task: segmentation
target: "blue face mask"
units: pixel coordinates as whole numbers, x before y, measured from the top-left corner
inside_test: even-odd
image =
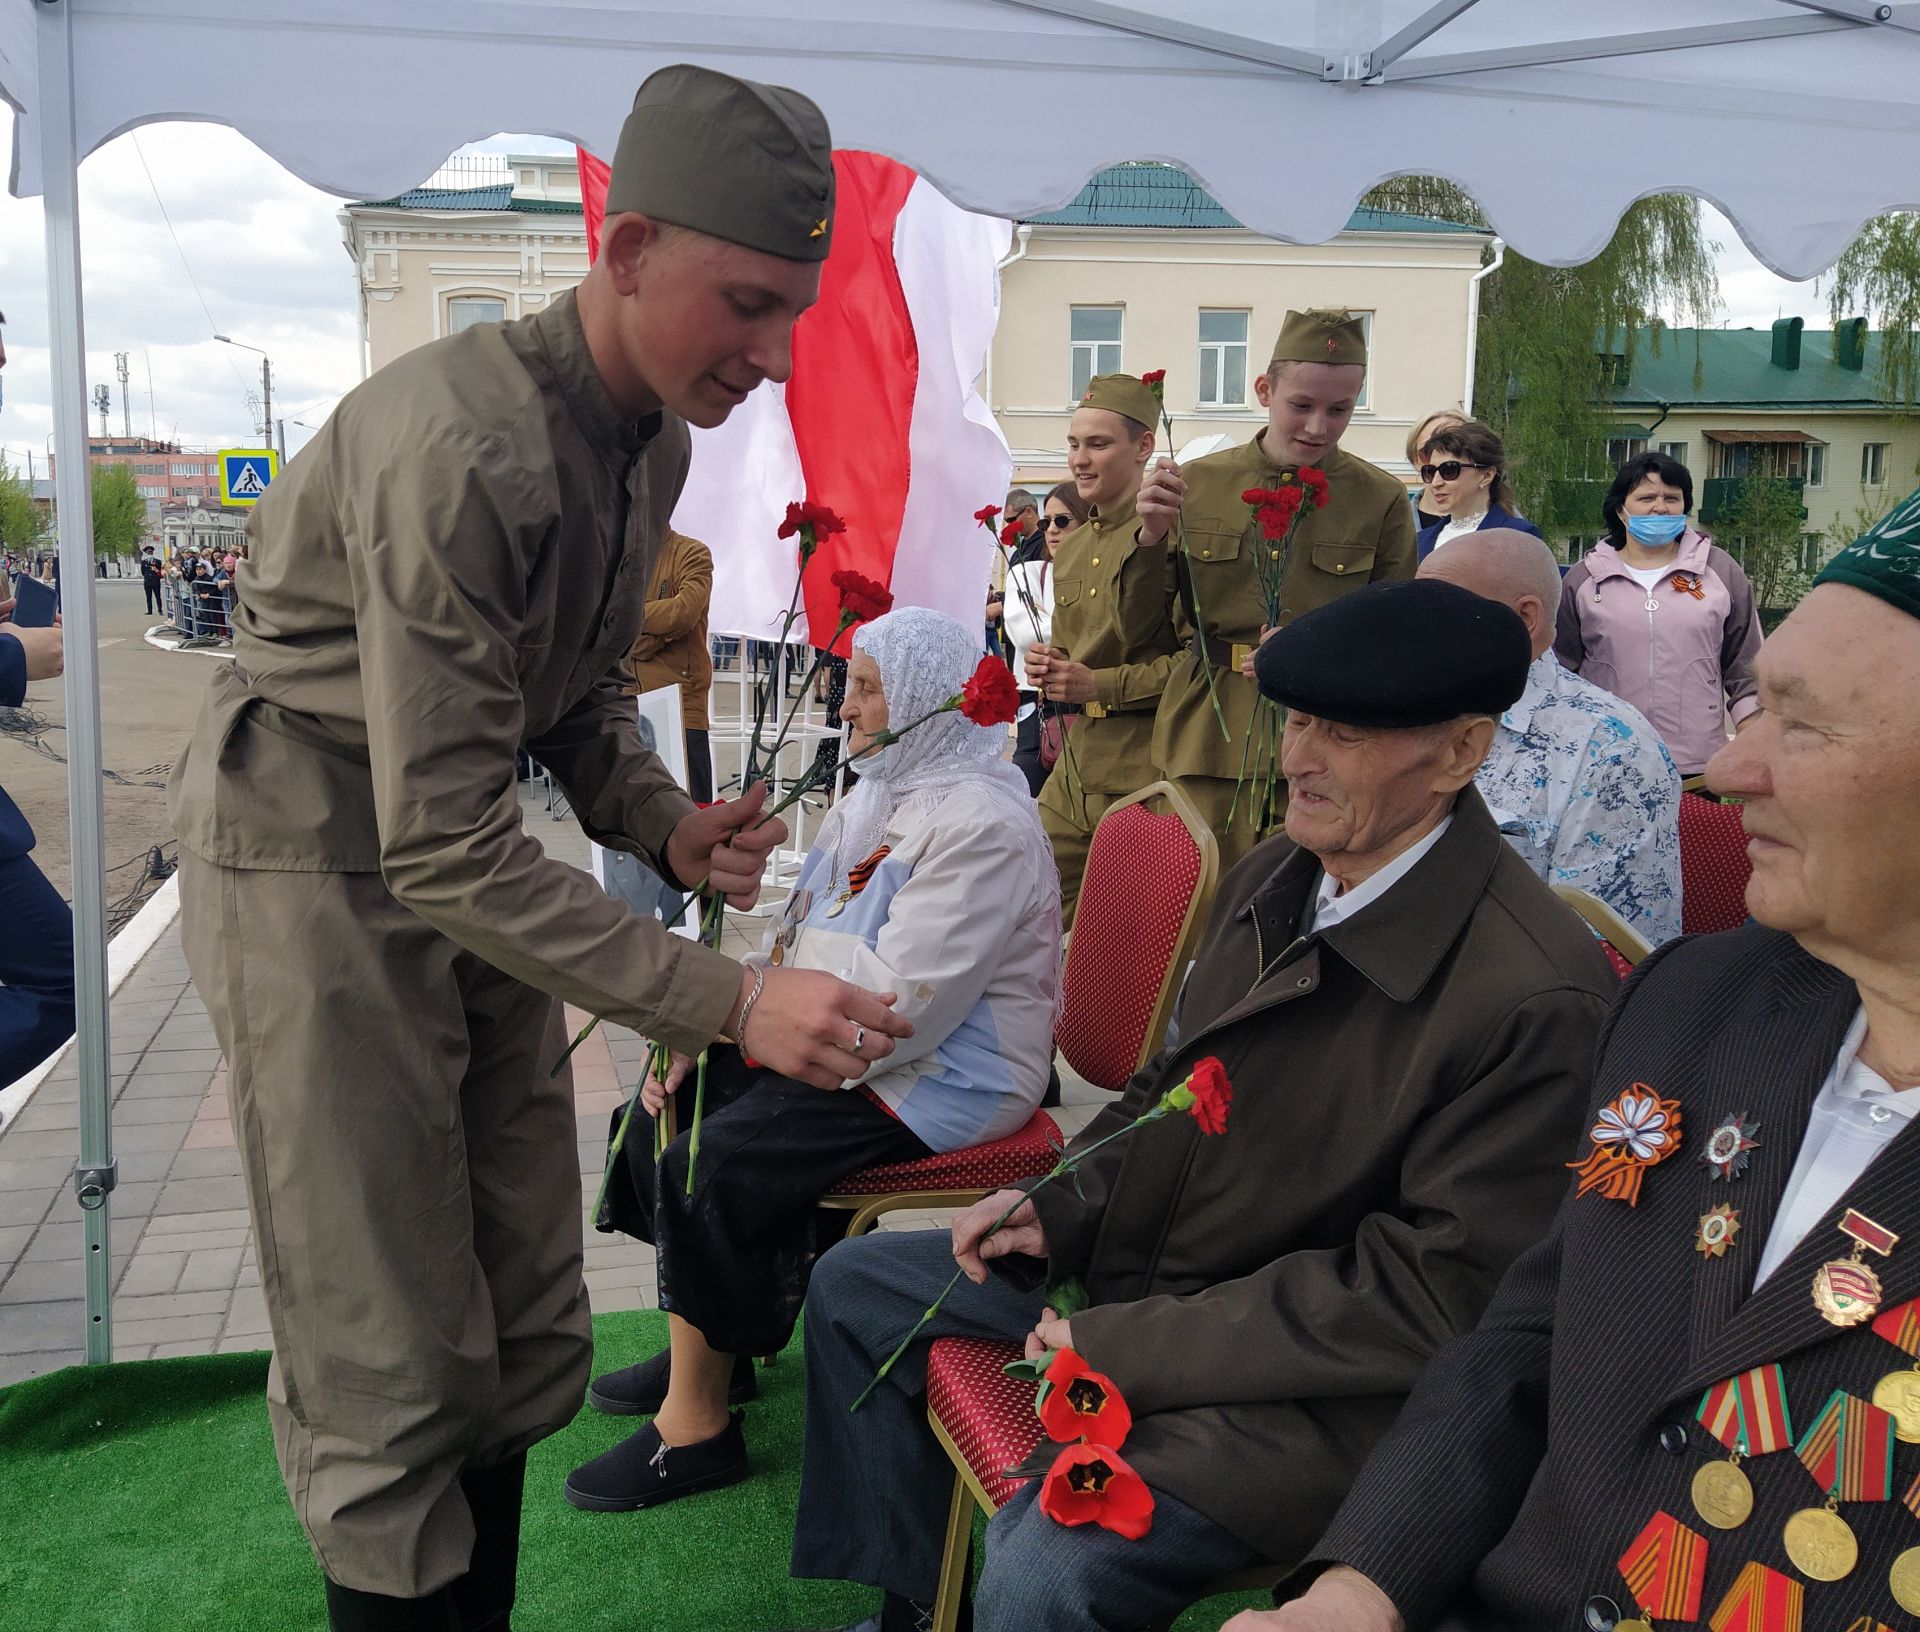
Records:
[[[1656,546],[1670,544],[1678,540],[1686,525],[1686,517],[1679,515],[1632,515],[1624,518],[1627,530],[1634,540],[1642,544]]]

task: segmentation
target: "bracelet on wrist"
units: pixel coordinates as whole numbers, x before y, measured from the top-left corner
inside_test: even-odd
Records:
[[[753,983],[741,1006],[733,1029],[735,1043],[744,1055],[746,1051],[746,1033],[749,1017],[764,988],[765,966],[755,966]]]

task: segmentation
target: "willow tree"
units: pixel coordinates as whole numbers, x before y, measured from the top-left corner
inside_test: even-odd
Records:
[[[1851,316],[1867,316],[1869,329],[1882,333],[1880,378],[1889,400],[1910,409],[1920,405],[1920,213],[1896,212],[1870,220],[1834,267],[1830,289],[1830,313],[1835,324]]]
[[[1474,411],[1503,435],[1512,463],[1510,476],[1522,511],[1550,531],[1596,530],[1598,522],[1591,480],[1612,474],[1603,465],[1606,430],[1615,415],[1609,399],[1614,383],[1630,365],[1645,331],[1656,350],[1669,323],[1702,326],[1712,321],[1720,303],[1713,244],[1706,236],[1699,201],[1683,195],[1659,195],[1636,202],[1623,216],[1609,245],[1593,260],[1574,268],[1546,267],[1508,250],[1501,269],[1482,283],[1476,377]],[[1373,207],[1423,215],[1491,230],[1476,204],[1461,188],[1436,178],[1407,176],[1376,189],[1362,202]]]

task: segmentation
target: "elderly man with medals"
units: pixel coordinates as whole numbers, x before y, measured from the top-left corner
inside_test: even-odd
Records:
[[[1095,376],[1070,422],[1068,464],[1090,518],[1061,541],[1054,561],[1051,645],[1030,647],[1025,664],[1027,681],[1041,690],[1046,711],[1064,711],[1071,735],[1039,796],[1040,814],[1061,874],[1063,919],[1070,927],[1095,827],[1110,806],[1157,779],[1151,752],[1156,708],[1178,649],[1166,608],[1168,562],[1163,548],[1136,543],[1135,497],[1154,447],[1160,407],[1148,385],[1131,375]]]
[[[1758,659],[1760,713],[1709,764],[1710,785],[1745,804],[1753,923],[1727,934],[1673,941],[1635,971],[1599,1045],[1591,1125],[1554,1230],[1511,1270],[1480,1328],[1439,1355],[1290,1591],[1285,1608],[1237,1618],[1233,1632],[1490,1632],[1496,1628],[1649,1628],[1671,1623],[1784,1632],[1893,1628],[1920,1610],[1920,940],[1920,493],[1831,561]]]
[[[643,628],[646,585],[689,464],[689,423],[718,426],[761,380],[787,377],[792,324],[816,296],[833,224],[833,168],[825,119],[798,93],[679,65],[641,86],[613,161],[601,255],[582,285],[518,322],[478,325],[400,358],[350,394],[254,513],[248,594],[234,616],[234,662],[214,678],[172,788],[186,955],[224,1051],[274,1348],[267,1401],[285,1483],[323,1572],[333,1628],[506,1630],[513,1602],[526,1452],[579,1410],[590,1357],[574,1107],[563,1055],[562,999],[691,1052],[724,1035],[796,1080],[837,1088],[910,1032],[889,999],[817,971],[750,970],[622,908],[524,832],[513,767],[522,747],[555,773],[592,839],[639,856],[672,883],[750,901],[782,824],[762,821],[766,790],[701,811],[643,746],[618,665]]]
[[[1176,573],[1169,582],[1170,618],[1181,649],[1161,696],[1153,734],[1153,764],[1192,798],[1219,838],[1223,868],[1240,858],[1286,813],[1284,789],[1258,773],[1263,751],[1249,740],[1265,727],[1249,659],[1269,625],[1269,604],[1257,551],[1268,548],[1246,496],[1311,467],[1325,473],[1328,501],[1299,522],[1285,567],[1280,624],[1375,581],[1410,578],[1416,568],[1416,526],[1403,481],[1339,447],[1365,384],[1368,356],[1364,328],[1344,310],[1288,311],[1267,371],[1255,384],[1269,423],[1250,441],[1178,467],[1164,460],[1145,477],[1138,502],[1141,547],[1169,541]]]

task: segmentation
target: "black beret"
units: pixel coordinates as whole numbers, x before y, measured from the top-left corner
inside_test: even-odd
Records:
[[[1500,715],[1522,696],[1531,662],[1531,640],[1523,620],[1506,606],[1440,579],[1416,579],[1371,584],[1299,616],[1260,646],[1254,664],[1261,693],[1279,704],[1334,722],[1360,727],[1411,728],[1440,723],[1464,715]]]

